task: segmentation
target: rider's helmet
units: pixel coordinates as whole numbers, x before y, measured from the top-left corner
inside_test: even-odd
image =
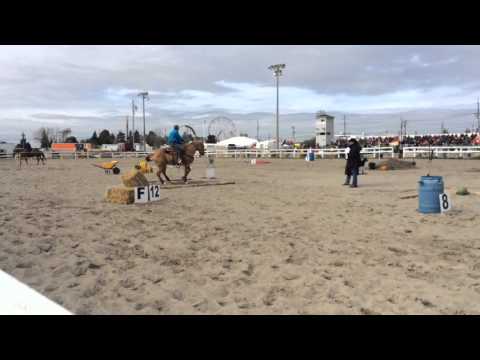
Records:
[[[174,128],[175,130],[179,130],[179,125],[175,125]]]

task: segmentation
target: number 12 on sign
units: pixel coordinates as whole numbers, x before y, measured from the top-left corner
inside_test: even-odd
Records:
[[[157,201],[160,200],[160,186],[158,185],[150,185],[148,186],[140,187],[136,187],[135,190],[135,203],[145,203],[153,201]]]

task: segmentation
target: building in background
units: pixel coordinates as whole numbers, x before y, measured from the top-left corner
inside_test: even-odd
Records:
[[[334,128],[334,117],[325,113],[324,111],[319,111],[316,115],[316,145],[321,148],[328,146],[335,143]]]
[[[11,154],[13,153],[16,146],[17,145],[13,143],[9,143],[1,141],[0,144],[0,154]]]

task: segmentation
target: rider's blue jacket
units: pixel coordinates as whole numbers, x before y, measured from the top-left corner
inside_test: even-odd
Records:
[[[184,141],[182,137],[180,135],[178,131],[179,130],[174,129],[169,133],[168,138],[168,144],[172,145],[175,144],[182,144]]]

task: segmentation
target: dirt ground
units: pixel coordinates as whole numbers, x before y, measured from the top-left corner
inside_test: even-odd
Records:
[[[102,170],[91,166],[92,160],[49,160],[45,166],[34,165],[17,171],[14,160],[0,160],[0,268],[77,314],[480,314],[480,195],[458,196],[454,192],[459,185],[480,193],[480,160],[434,160],[429,173],[443,176],[446,187],[452,197],[453,209],[444,215],[422,215],[417,212],[418,198],[399,199],[417,193],[418,178],[427,173],[427,161],[417,161],[417,170],[371,171],[359,178],[359,189],[342,187],[344,160],[320,160],[310,163],[300,160],[273,160],[271,164],[251,165],[245,160],[218,159],[216,171],[219,179],[236,181],[235,185],[162,190],[160,202],[143,205],[117,205],[106,203],[103,198],[107,187],[121,183],[120,176],[104,174]],[[205,176],[206,162],[204,158],[195,161],[191,177],[197,179]],[[119,160],[124,172],[133,166],[135,160]],[[183,174],[176,168],[167,171],[177,179]]]

